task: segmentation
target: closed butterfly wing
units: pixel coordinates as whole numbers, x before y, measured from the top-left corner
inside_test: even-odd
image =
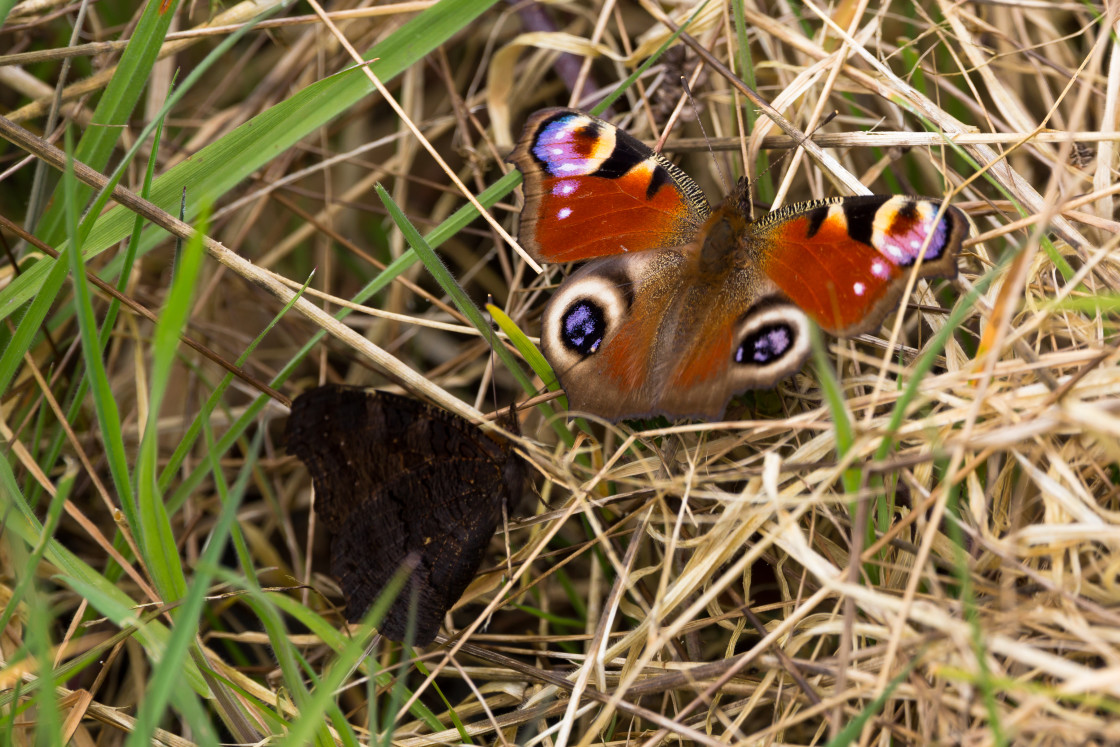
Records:
[[[403,564],[412,567],[408,583],[392,605],[378,630],[388,639],[404,640],[413,599],[416,607],[415,644],[424,646],[434,638],[445,614],[459,598],[476,573],[506,505],[520,499],[527,485],[528,468],[507,442],[487,434],[462,418],[404,397],[348,387],[326,386],[311,390],[294,400],[287,431],[288,449],[306,464],[316,488],[316,510],[331,536],[331,568],[347,598],[346,618],[357,622]]]

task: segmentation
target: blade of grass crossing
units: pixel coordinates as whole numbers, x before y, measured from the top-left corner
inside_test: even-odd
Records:
[[[32,548],[31,555],[15,567],[37,569],[46,551],[49,539],[53,537],[66,501],[72,488],[77,471],[76,462],[68,465],[50,502],[41,532],[40,539]],[[0,614],[0,630],[7,630],[12,617],[15,613],[22,598],[29,591],[37,577],[36,573],[28,573],[18,578],[15,588],[11,590],[9,598]]]
[[[711,0],[703,0],[689,18],[684,21],[666,40],[661,46],[623,81],[615,87],[613,91],[595,106],[590,113],[597,116],[607,109],[611,104],[619,98],[671,47],[701,13]]]
[[[72,160],[68,159],[66,172],[63,176],[64,196],[69,237],[67,252],[74,291],[74,300],[84,360],[96,411],[98,426],[115,489],[126,518],[135,518],[131,478],[121,428],[119,412],[100,353],[99,335],[92,306],[91,295],[81,250],[81,237],[77,225],[78,206],[75,192],[77,181],[72,169]],[[67,152],[69,152],[69,128],[67,134]]]
[[[483,314],[457,282],[451,273],[392,199],[379,183],[376,187],[379,196],[413,250],[460,311],[476,328],[485,339],[490,341],[493,333]],[[492,343],[492,349],[521,386],[526,393],[532,396],[537,394],[537,389],[531,380],[527,377],[514,357],[504,345]],[[556,432],[568,445],[574,445],[574,437],[548,403],[540,403],[538,407]]]
[[[56,744],[62,742],[62,720],[55,688],[59,680],[54,668],[51,632],[57,628],[51,612],[48,596],[40,591],[34,581],[36,574],[28,573],[14,592],[4,614],[4,624],[0,629],[6,630],[10,610],[14,612],[21,597],[25,603],[27,622],[25,630],[27,652],[35,659],[38,677],[34,694],[36,721],[35,729],[37,744]],[[76,464],[71,464],[61,478],[49,508],[38,542],[33,546],[30,554],[24,557],[25,549],[19,542],[11,544],[13,559],[21,568],[38,568],[60,519],[64,504],[68,499],[77,475]]]
[[[16,373],[23,364],[25,354],[40,336],[44,328],[47,315],[55,303],[71,265],[61,257],[58,261],[52,261],[38,294],[33,298],[18,322],[15,330],[0,356],[0,392],[6,392]],[[41,260],[36,266],[43,264],[47,260]]]
[[[233,381],[233,374],[227,373],[213,390],[201,410],[192,421],[159,477],[159,490],[162,494],[167,490],[178,473],[178,468],[189,453],[201,431],[203,423],[209,419],[212,412],[223,400],[223,396]],[[235,362],[238,367],[244,366],[258,346],[305,292],[313,276],[312,274],[296,294],[249,344]],[[171,510],[177,510],[178,506],[173,506]]]
[[[160,2],[148,2],[129,38],[113,76],[100,96],[92,117],[90,126],[86,128],[74,152],[74,158],[100,171],[106,166],[146,86],[170,25],[175,16],[179,1],[171,0],[171,6],[161,13]],[[60,191],[56,189],[52,208],[48,208],[36,231],[37,235],[49,244],[55,245],[63,238],[65,222]],[[83,185],[76,188],[75,197],[83,204],[88,200],[92,192],[91,188]],[[145,134],[138,142],[147,138]]]
[[[202,239],[207,225],[204,219],[195,234],[187,243],[182,254],[180,267],[156,326],[152,344],[152,360],[147,423],[141,440],[137,473],[137,492],[140,523],[140,544],[148,569],[164,601],[174,601],[182,598],[187,591],[186,581],[166,507],[157,481],[159,432],[158,422],[172,369],[178,353],[180,338],[190,314],[194,290],[201,268],[203,257]]]
[[[87,128],[75,153],[75,158],[101,172],[111,157],[145,86],[179,1],[174,0],[173,6],[160,13],[157,3],[151,2],[131,36],[116,71],[100,99],[92,119],[97,126]],[[263,11],[220,41],[189,73],[181,86],[174,90],[161,109],[142,130],[115,168],[110,182],[115,184],[155,126],[162,121],[168,112],[202,77],[205,72],[259,23],[291,4],[293,0],[285,0]],[[49,243],[55,243],[59,237],[53,216],[49,209],[41,225],[40,237]],[[83,186],[79,191],[82,201],[87,199],[93,189]]]
[[[735,30],[739,54],[739,74],[750,88],[757,90],[758,86],[753,67],[753,61],[747,36],[747,23],[745,17],[743,0],[735,0],[732,4]],[[761,201],[767,203],[772,202],[775,192],[772,176],[769,171],[766,156],[760,152],[754,165],[755,169],[753,180],[755,191]],[[759,115],[753,106],[746,106],[743,110],[747,132],[753,132]]]
[[[244,598],[245,603],[256,616],[268,638],[285,686],[300,714],[306,713],[310,694],[305,683],[300,656],[294,645],[278,611],[279,604],[274,603],[271,595],[265,593],[258,585],[250,584],[247,588],[248,593]],[[276,601],[289,600],[293,605],[303,608],[298,603],[282,595],[275,597]],[[278,718],[284,719],[284,711],[278,708],[276,714]]]
[[[351,300],[360,305],[387,286],[420,258],[411,247],[362,288]],[[438,247],[477,217],[476,209],[468,203],[454,213],[425,237],[431,247]],[[258,416],[268,402],[268,398],[262,395],[253,402],[219,439],[218,447],[223,454],[249,428],[256,424]],[[275,388],[281,387],[327,333],[320,329],[309,339],[269,383]],[[170,510],[176,510],[202,481],[207,473],[205,466],[200,464],[186,478],[181,480],[167,503]],[[520,181],[520,172],[511,172],[477,196],[483,206],[490,207],[511,191]],[[161,477],[160,486],[163,491],[170,490],[173,478],[177,475],[181,463],[171,459]],[[351,309],[343,308],[334,315],[335,319],[342,320],[352,313]]]
[[[459,310],[488,342],[492,334],[490,326],[482,312],[459,285],[442,261],[384,188],[379,183],[376,187],[378,195],[389,212],[390,216],[404,235],[410,246]],[[503,345],[492,345],[498,357],[527,393],[536,394],[536,388],[511,353]]]
[[[332,707],[337,707],[336,700],[338,690],[365,656],[367,641],[361,636],[349,638],[333,662],[322,674],[309,697],[303,705],[299,717],[291,723],[288,731],[278,745],[302,745],[308,743],[311,735],[320,725],[322,716]],[[402,568],[392,578],[363,618],[361,628],[366,631],[378,620],[383,619],[393,601],[403,589],[408,577],[408,569]],[[404,680],[402,675],[397,682]]]
[[[858,714],[846,724],[844,728],[831,740],[827,743],[827,747],[843,747],[858,742],[860,734],[864,726],[872,717],[881,712],[887,700],[894,692],[907,678],[920,659],[920,656],[916,656],[906,664],[903,670],[890,680],[882,692]]]
[[[488,340],[491,333],[490,328],[481,311],[457,283],[450,272],[388,193],[381,185],[377,183],[376,190],[379,197],[389,212],[390,216],[404,235],[410,246],[459,310],[478,331]],[[513,356],[502,346],[494,346],[497,356],[528,393],[535,393],[535,388]]]
[[[175,623],[163,657],[153,671],[147,690],[142,698],[134,727],[126,743],[130,747],[150,744],[168,701],[173,700],[192,730],[192,737],[201,744],[218,744],[217,736],[195,694],[183,686],[179,673],[189,657],[190,649],[195,646],[200,617],[210,583],[218,566],[246,486],[256,465],[256,459],[264,433],[263,429],[257,433],[232,491],[227,489],[216,451],[208,451],[208,462],[222,506],[220,513],[207,541],[202,555],[195,567],[192,582],[173,614]],[[192,271],[191,264],[200,265],[202,253],[201,241],[192,239],[184,252],[181,273],[183,277]],[[153,405],[158,402],[156,391],[161,384],[153,374]],[[174,309],[173,302],[179,287],[173,287],[168,307]],[[176,320],[173,313],[167,313],[169,328]],[[160,356],[160,339],[157,331],[156,358]],[[188,718],[189,711],[197,711],[198,717]],[[189,306],[190,288],[185,294]],[[173,340],[171,350],[177,341],[177,335]]]
[[[141,216],[136,216],[132,237],[123,256],[123,270],[119,275],[117,290],[125,294],[135,261],[137,245],[143,223]],[[99,343],[99,355],[103,356],[111,338],[121,303],[117,298],[111,298],[100,330]],[[89,385],[88,377],[80,377],[66,399],[71,403],[66,416],[69,423],[75,423],[81,411]],[[161,140],[163,117],[156,120],[159,124],[155,131],[147,169],[140,196],[147,196],[154,173],[159,144]],[[64,446],[66,437],[65,431],[59,428],[47,449],[45,459],[37,460],[39,464],[52,465],[56,463]],[[122,506],[126,519],[134,527],[137,519],[132,501],[126,501]],[[118,578],[121,570],[113,560],[104,575],[111,580]],[[132,551],[124,542],[117,542],[117,548],[128,558]],[[34,483],[29,493],[33,506],[39,489],[38,483]],[[92,220],[88,217],[79,228],[79,235],[92,226]],[[57,269],[67,269],[67,263],[56,262]],[[0,392],[5,389],[4,379],[0,375]],[[54,294],[42,299],[49,303]],[[43,285],[45,290],[51,286],[49,282]],[[38,295],[32,305],[41,300]],[[0,364],[0,373],[4,368]]]
[[[313,634],[341,655],[351,638],[340,631],[316,612],[303,605],[289,596],[279,595],[271,597],[276,607],[306,627]],[[374,657],[365,657],[358,662],[358,667],[367,674],[379,688],[385,688],[392,684],[393,675],[378,668],[378,660]],[[376,627],[377,623],[382,620],[396,594],[387,587],[364,618],[364,624]],[[421,700],[417,699],[410,707],[410,712],[418,719],[422,720],[434,731],[439,731],[443,728],[439,719]]]
[[[560,387],[555,375],[544,356],[504,311],[494,304],[487,303],[485,307],[493,319],[536,374],[550,391],[559,391]]]
[[[965,549],[965,537],[961,527],[962,519],[959,502],[961,483],[957,482],[949,488],[946,509],[946,532],[952,541],[953,567],[958,580],[959,596],[971,634],[973,651],[978,669],[977,685],[982,694],[984,705],[988,713],[988,729],[992,743],[998,747],[1002,747],[1008,743],[1001,724],[1000,709],[997,703],[998,687],[989,666],[989,653],[984,641],[984,632],[971,577],[970,557]]]
[[[154,662],[159,660],[169,632],[156,618],[146,621],[136,614],[136,602],[119,587],[105,578],[58,542],[50,538],[43,556],[56,570],[56,578],[68,585],[102,615],[118,627],[136,626],[136,637]],[[0,513],[4,518],[4,531],[14,533],[29,545],[34,545],[45,535],[41,524],[20,491],[9,463],[6,459],[0,459]],[[197,692],[206,692],[205,683],[192,663],[179,672]],[[4,694],[0,694],[0,706],[4,703]]]
[[[827,354],[826,347],[817,325],[810,325],[811,344],[814,367],[832,418],[836,444],[837,461],[842,463],[854,444],[854,431],[850,414],[838,379]],[[851,497],[848,503],[850,525],[855,529],[861,513],[857,500],[865,477],[862,470],[850,466],[841,473],[841,480],[846,494]],[[867,511],[862,534],[864,548],[877,539],[874,523],[875,517],[885,515],[881,505],[877,505],[877,511]],[[880,565],[875,561],[864,564],[863,569],[870,584],[877,584],[880,577]],[[873,477],[873,488],[878,496],[883,497],[882,480]],[[852,547],[854,553],[863,549]]]
[[[937,357],[944,349],[950,336],[956,332],[970,313],[977,299],[997,277],[1001,276],[1018,253],[1013,251],[1004,253],[993,267],[975,282],[972,288],[964,297],[960,298],[950,313],[944,325],[925,346],[921,354],[910,369],[909,377],[896,401],[883,438],[874,456],[877,461],[882,461],[888,458],[894,444],[894,435],[900,427],[909,410],[910,404],[917,395],[924,376],[933,366]]]

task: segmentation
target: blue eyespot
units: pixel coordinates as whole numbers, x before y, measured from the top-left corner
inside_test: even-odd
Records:
[[[772,363],[784,356],[793,347],[795,340],[795,330],[789,324],[782,322],[777,322],[760,327],[746,336],[741,343],[735,354],[735,362],[740,364],[764,366]]]
[[[601,344],[606,332],[606,322],[603,308],[587,299],[582,299],[569,306],[562,316],[560,337],[565,346],[584,357],[595,353]]]

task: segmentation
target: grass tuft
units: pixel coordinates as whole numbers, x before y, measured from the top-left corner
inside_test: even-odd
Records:
[[[0,700],[0,744],[974,744],[1104,744],[1120,742],[1120,620],[1114,570],[1120,563],[1120,287],[1116,128],[1120,83],[1111,15],[1100,4],[742,3],[651,4],[439,2],[325,5],[333,26],[292,3],[0,3],[0,181]],[[501,235],[516,232],[519,177],[503,159],[529,113],[560,104],[596,111],[665,151],[716,201],[729,189],[721,174],[751,175],[761,211],[781,203],[865,190],[947,198],[973,222],[957,281],[919,282],[898,315],[858,340],[821,339],[811,366],[772,389],[736,397],[721,423],[651,421],[614,424],[570,416],[533,336],[564,268],[535,272]],[[511,512],[437,645],[422,650],[373,637],[393,588],[359,625],[345,624],[306,470],[284,452],[284,420],[292,397],[325,380],[408,391],[476,420],[519,403],[518,450],[532,466],[534,495]],[[690,38],[731,68],[787,121],[779,128],[764,107],[689,50]],[[495,222],[483,222],[455,182],[465,185]],[[416,133],[434,145],[447,171],[420,146]],[[188,227],[175,220],[186,188]],[[337,33],[367,62],[356,67]],[[173,272],[176,236],[187,245]]]

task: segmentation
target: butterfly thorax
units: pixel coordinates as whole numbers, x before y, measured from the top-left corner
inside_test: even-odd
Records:
[[[742,265],[737,248],[744,233],[747,224],[741,213],[733,209],[728,202],[724,202],[708,219],[700,234],[699,273],[705,279],[717,280],[724,277],[737,265]]]

